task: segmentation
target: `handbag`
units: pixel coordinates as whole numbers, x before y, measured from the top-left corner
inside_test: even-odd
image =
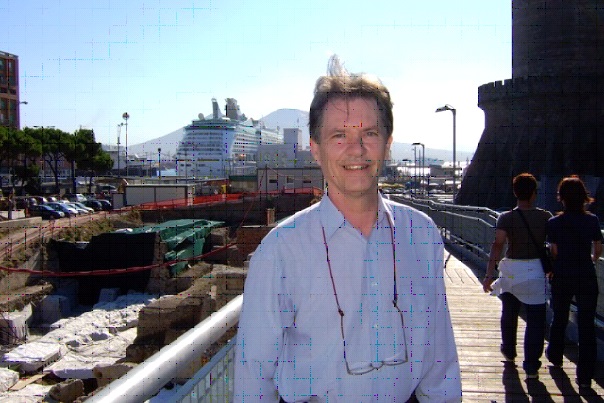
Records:
[[[520,215],[528,231],[530,237],[535,247],[537,248],[544,273],[549,273],[553,271],[553,261],[549,247],[543,245],[539,245],[536,240],[534,236],[524,215],[520,209],[515,209]]]

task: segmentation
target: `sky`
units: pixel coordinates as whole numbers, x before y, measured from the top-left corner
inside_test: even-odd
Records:
[[[21,126],[52,126],[70,133],[81,127],[95,130],[96,141],[115,145],[123,113],[128,112],[128,144],[133,145],[163,136],[188,124],[200,114],[212,114],[211,99],[216,98],[222,107],[226,98],[235,98],[245,116],[259,119],[280,108],[308,110],[316,79],[325,74],[330,54],[337,54],[349,71],[370,73],[379,77],[390,90],[394,105],[394,141],[406,143],[421,142],[427,148],[452,149],[452,113],[435,113],[435,109],[449,103],[457,110],[456,150],[474,152],[484,129],[484,114],[477,106],[477,90],[480,85],[511,78],[511,0],[504,0],[165,0],[0,0],[0,17],[3,27],[0,37],[0,50],[19,56],[20,100],[28,103],[21,106]],[[121,144],[125,141],[122,127]]]

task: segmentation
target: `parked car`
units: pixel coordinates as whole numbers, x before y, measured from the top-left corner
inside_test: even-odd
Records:
[[[65,193],[63,197],[65,199],[71,202],[82,202],[88,199],[82,194],[80,193]]]
[[[49,201],[46,197],[42,196],[31,196],[31,198],[35,199],[37,202],[37,204],[43,204]]]
[[[48,219],[48,220],[61,218],[65,217],[65,213],[58,211],[47,205],[42,204],[40,205],[35,205],[31,206],[29,210],[32,217],[33,216],[39,216],[43,219]]]
[[[87,214],[91,214],[94,213],[94,209],[86,206],[83,203],[79,202],[73,202],[69,203],[71,205],[75,208],[79,210],[81,210]]]
[[[72,207],[71,207],[64,203],[56,202],[49,202],[45,204],[58,211],[64,212],[67,217],[77,216],[79,214],[77,210]]]
[[[29,196],[17,196],[19,197],[15,197],[15,207],[18,209],[24,209],[28,208],[33,205],[38,205],[37,200]]]
[[[109,211],[113,209],[112,203],[108,200],[102,199],[96,199],[102,204],[104,212],[105,211]]]
[[[91,208],[95,211],[99,211],[103,210],[103,206],[101,202],[99,200],[93,199],[89,199],[82,203],[85,205],[85,206]]]
[[[97,185],[98,189],[101,193],[105,192],[109,193],[113,193],[117,192],[117,188],[115,186],[106,184],[104,185]]]

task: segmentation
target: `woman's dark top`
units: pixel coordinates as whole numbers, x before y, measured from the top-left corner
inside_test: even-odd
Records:
[[[597,216],[590,213],[570,212],[566,212],[550,219],[547,226],[547,238],[549,242],[557,245],[557,255],[554,261],[554,276],[572,276],[583,275],[595,276],[595,268],[591,259],[592,241],[602,241],[603,237]]]
[[[535,259],[539,258],[539,252],[531,238],[525,224],[516,208],[515,209],[502,213],[497,220],[496,228],[506,232],[508,240],[508,247],[506,253],[506,257],[512,259]],[[546,237],[546,228],[548,220],[552,217],[550,212],[539,208],[533,208],[522,211],[529,225],[538,245],[544,245]]]

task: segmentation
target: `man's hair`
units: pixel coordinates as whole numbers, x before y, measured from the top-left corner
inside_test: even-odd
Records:
[[[518,200],[525,201],[529,200],[537,188],[537,180],[532,174],[528,173],[523,173],[514,177],[513,182],[513,191],[515,196]]]
[[[320,132],[323,121],[323,117],[326,106],[330,100],[339,99],[369,98],[376,100],[379,111],[380,124],[384,126],[388,137],[392,135],[393,127],[392,103],[388,89],[377,77],[363,73],[357,74],[351,74],[343,67],[336,54],[329,59],[327,75],[319,78],[315,84],[314,97],[311,103],[309,115],[309,130],[311,139],[318,143],[320,142]]]
[[[585,212],[585,204],[594,200],[589,197],[588,192],[582,180],[576,175],[572,175],[562,179],[558,185],[558,197],[564,204],[564,212]]]

